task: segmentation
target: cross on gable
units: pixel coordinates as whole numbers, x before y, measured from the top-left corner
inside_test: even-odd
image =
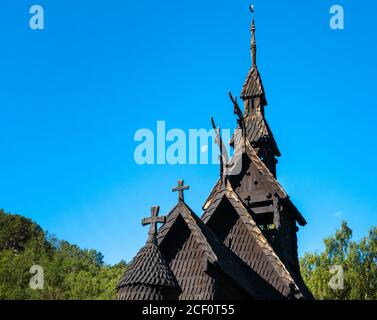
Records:
[[[159,206],[156,206],[151,208],[151,217],[146,218],[142,219],[142,224],[143,226],[150,225],[149,231],[148,234],[148,241],[146,242],[156,242],[157,236],[157,224],[160,223],[165,223],[166,221],[166,217],[164,216],[158,217],[159,212],[160,208]]]
[[[173,192],[177,192],[177,190],[179,195],[178,197],[179,201],[184,201],[184,192],[185,190],[189,190],[189,186],[184,186],[184,180],[179,180],[178,182],[178,186],[172,189]]]

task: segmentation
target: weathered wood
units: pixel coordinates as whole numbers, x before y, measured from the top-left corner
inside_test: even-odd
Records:
[[[156,242],[157,230],[157,224],[160,223],[165,223],[166,221],[166,217],[162,216],[158,216],[160,208],[159,206],[156,206],[151,208],[151,217],[146,218],[142,219],[142,224],[143,226],[150,225],[150,226],[148,234],[148,242]]]
[[[184,180],[179,180],[178,182],[178,186],[173,188],[172,191],[174,192],[178,192],[178,200],[183,202],[184,200],[184,192],[185,190],[189,190],[190,187],[188,186],[184,186]]]
[[[220,127],[217,127],[215,121],[213,117],[211,117],[211,123],[216,135],[215,139],[215,143],[219,146],[220,153],[219,157],[220,165],[220,176],[222,181],[224,182],[226,178],[225,169],[229,161],[228,155],[228,151],[225,144],[224,143],[221,136],[221,131]]]

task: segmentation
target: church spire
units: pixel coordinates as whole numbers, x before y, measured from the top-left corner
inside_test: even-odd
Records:
[[[250,11],[252,15],[251,30],[251,45],[252,65],[249,71],[240,96],[244,103],[244,119],[246,136],[249,141],[259,156],[268,168],[272,174],[276,177],[276,162],[275,157],[280,157],[280,152],[277,145],[270,128],[265,118],[264,108],[267,104],[262,80],[257,67],[257,52],[255,35],[255,31],[254,6],[250,5]]]
[[[252,67],[256,68],[257,59],[256,54],[256,45],[255,32],[255,28],[254,11],[254,7],[253,5],[249,5],[251,6],[249,7],[252,14],[251,34],[251,47],[252,63]]]

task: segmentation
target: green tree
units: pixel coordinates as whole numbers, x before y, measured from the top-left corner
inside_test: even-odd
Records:
[[[45,299],[52,300],[65,299],[91,300],[102,299],[116,299],[115,287],[117,282],[126,269],[126,265],[123,261],[113,266],[105,265],[103,254],[95,250],[85,250],[46,233],[36,224],[30,220],[18,215],[12,215],[0,210],[0,299]],[[29,283],[31,276],[30,269],[34,264],[42,267],[44,271],[44,290],[34,290],[30,288]]]
[[[317,299],[336,300],[377,300],[377,227],[371,228],[367,236],[362,239],[358,242],[352,241],[352,231],[346,222],[343,222],[340,229],[332,236],[324,240],[325,248],[324,252],[320,253],[306,253],[300,261],[302,277],[311,291]],[[330,272],[332,266],[339,266],[343,269],[344,275],[344,289],[332,289],[329,285],[330,279],[335,275]]]
[[[7,214],[2,210],[0,208],[0,250],[7,249],[12,249],[17,252],[24,250],[27,243],[31,240],[37,238],[44,239],[44,233],[40,227],[29,219],[26,218],[19,215],[15,215]],[[49,245],[45,240],[42,246],[47,246]]]

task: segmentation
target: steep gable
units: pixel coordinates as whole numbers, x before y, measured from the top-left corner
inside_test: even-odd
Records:
[[[237,195],[232,189],[228,182],[225,187],[224,184],[218,192],[214,195],[203,216],[202,219],[219,237],[224,243],[251,268],[283,295],[288,298],[292,296],[296,298],[304,298],[293,278],[266,239]],[[224,232],[224,225],[228,227]]]
[[[259,157],[247,139],[242,139],[242,137],[238,137],[237,140],[235,152],[227,165],[228,177],[234,191],[246,205],[245,201],[252,202],[267,201],[269,195],[275,195],[281,199],[285,205],[289,208],[297,222],[302,226],[307,224],[306,220],[291,201],[287,193],[263,162]],[[206,210],[212,201],[215,195],[220,191],[222,182],[219,178],[202,208]]]
[[[185,203],[181,202],[168,214],[166,224],[159,229],[159,245],[182,290],[181,299],[185,300],[190,299],[194,300],[201,299],[258,299],[267,298],[266,292],[269,292],[268,297],[279,298],[279,294],[257,274],[252,270],[239,258],[221,243],[214,234],[192,211]],[[218,292],[224,293],[219,297]],[[223,286],[226,281],[226,287]]]

